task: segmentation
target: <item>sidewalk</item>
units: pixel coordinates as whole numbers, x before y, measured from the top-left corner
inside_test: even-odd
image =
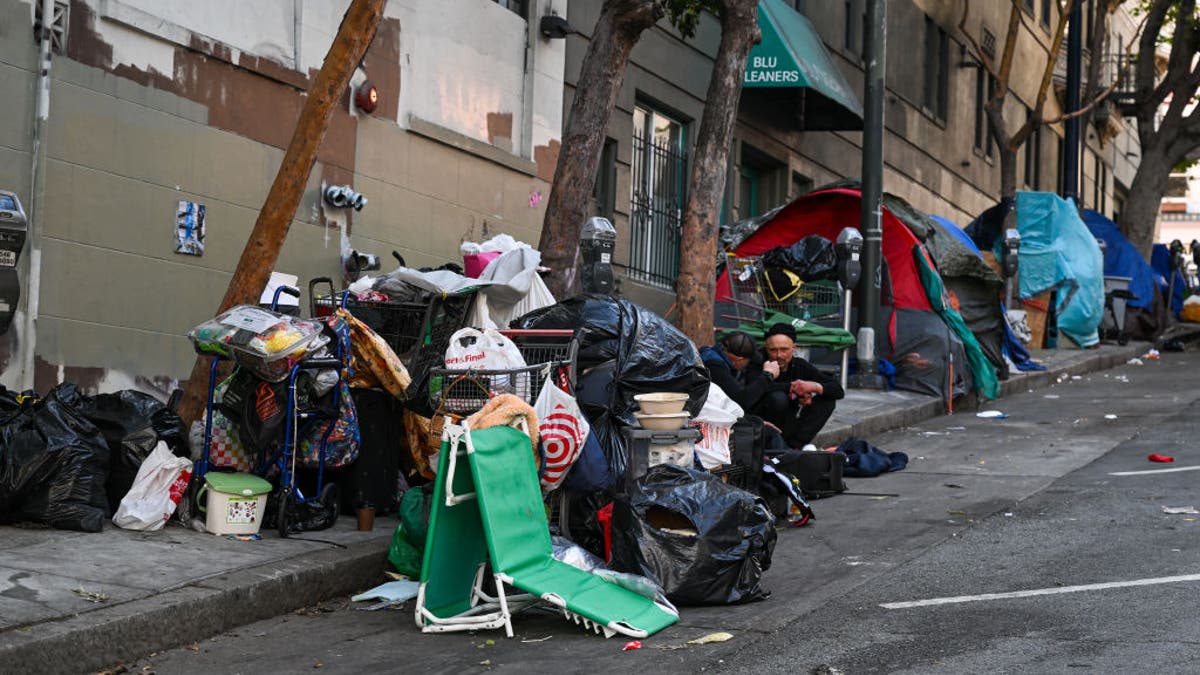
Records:
[[[133,659],[169,647],[188,644],[244,624],[317,604],[320,600],[354,593],[379,583],[395,519],[378,518],[373,533],[356,532],[351,518],[344,518],[332,529],[283,540],[268,532],[259,542],[233,541],[172,526],[162,532],[142,534],[110,527],[100,534],[0,527],[0,632],[0,660],[10,672],[82,672]],[[943,414],[944,402],[906,392],[871,392],[852,390],[817,442],[828,445],[850,437],[866,438]],[[1108,344],[1099,349],[1042,351],[1033,355],[1048,367],[1048,371],[1014,376],[1002,385],[1003,395],[1046,387],[1064,376],[1079,375],[1120,365],[1145,353],[1150,345],[1136,343],[1123,347]],[[731,615],[745,616],[760,605],[729,608]],[[957,402],[959,413],[975,412],[975,402]],[[792,555],[779,548],[776,563],[785,563]],[[786,609],[778,605],[768,608],[772,613]]]

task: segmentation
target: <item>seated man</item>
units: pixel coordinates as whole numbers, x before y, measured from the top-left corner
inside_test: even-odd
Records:
[[[812,442],[834,411],[837,400],[844,397],[844,391],[836,378],[826,375],[805,360],[794,356],[796,331],[790,324],[776,323],[766,332],[766,358],[778,366],[778,374],[762,396],[749,410],[777,427],[790,448],[800,448]],[[754,378],[756,373],[747,373],[747,378]],[[764,365],[762,372],[769,374],[768,367]]]
[[[700,351],[701,358],[709,370],[711,381],[722,389],[724,393],[748,413],[762,397],[779,374],[778,366],[775,362],[755,363],[758,349],[753,337],[743,331],[732,331],[724,336],[717,345],[704,347]]]

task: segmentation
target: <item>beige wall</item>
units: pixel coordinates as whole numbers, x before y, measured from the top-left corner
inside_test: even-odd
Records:
[[[283,50],[289,27],[249,62],[233,54],[198,53],[178,45],[175,33],[157,42],[142,32],[121,47],[104,43],[104,36],[125,36],[97,11],[97,2],[77,0],[72,6],[71,52],[54,60],[42,234],[43,274],[37,349],[39,389],[67,379],[93,389],[131,386],[162,391],[190,372],[194,356],[185,332],[214,314],[281,161],[308,74],[290,69],[289,57],[270,62],[254,60]],[[276,268],[300,276],[302,285],[315,276],[340,276],[341,232],[318,200],[322,182],[351,184],[370,199],[364,211],[349,215],[349,244],[382,257],[385,271],[395,266],[390,251],[399,250],[414,267],[460,260],[459,243],[504,232],[536,244],[549,188],[531,157],[533,135],[524,154],[510,142],[457,133],[450,114],[430,120],[420,129],[410,128],[394,99],[374,116],[350,115],[348,94],[333,119]],[[0,0],[0,84],[10,114],[0,115],[0,188],[13,188],[28,202],[33,75],[36,53],[30,30],[30,6],[25,0]],[[202,258],[173,253],[173,219],[176,202],[185,198],[207,206],[207,250]],[[389,44],[400,54],[411,47],[398,15],[422,2],[389,2],[389,17],[366,60],[372,79],[393,69],[400,84],[400,63],[379,63]],[[332,39],[345,3],[305,1],[305,36],[321,27]],[[16,383],[16,325],[0,343],[0,383]],[[540,84],[551,121],[561,114],[561,86],[555,99],[551,80]],[[523,82],[516,82],[515,118],[538,108],[520,101]],[[327,43],[319,51],[302,50],[302,62],[323,58]],[[197,20],[172,2],[174,21]],[[271,8],[292,10],[291,0],[256,8],[259,14]],[[144,11],[158,5],[132,1],[128,6]],[[173,75],[159,72],[165,58],[171,61]],[[232,30],[227,39],[238,41],[246,37]],[[515,67],[524,70],[524,48]],[[491,10],[495,3],[473,0]]]

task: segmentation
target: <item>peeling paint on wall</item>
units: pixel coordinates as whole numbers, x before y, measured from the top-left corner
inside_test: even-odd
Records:
[[[546,145],[539,145],[534,148],[534,159],[537,169],[537,177],[548,182],[553,182],[554,175],[557,165],[561,144],[559,140],[552,140]]]
[[[486,117],[487,121],[487,139],[490,144],[495,145],[501,145],[507,148],[511,148],[512,142],[513,113],[489,112]]]

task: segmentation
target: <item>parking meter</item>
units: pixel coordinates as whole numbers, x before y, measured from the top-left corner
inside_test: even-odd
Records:
[[[613,292],[615,282],[612,267],[612,260],[616,244],[616,230],[609,220],[601,217],[591,217],[582,227],[580,237],[580,249],[582,262],[581,277],[582,290],[587,293],[596,293],[607,294]]]
[[[1003,270],[1004,276],[1010,278],[1016,275],[1019,268],[1019,250],[1021,241],[1021,237],[1018,230],[1014,228],[1010,228],[1005,231],[1005,236],[1003,241],[1002,258],[1001,264]]]
[[[861,276],[861,263],[860,258],[864,239],[858,230],[847,226],[838,235],[835,247],[837,259],[837,272],[839,281],[844,289],[849,290],[855,288]]]
[[[863,244],[863,237],[856,228],[847,227],[842,229],[837,238],[835,246],[838,279],[843,289],[842,311],[843,315],[843,329],[849,332],[850,324],[851,290],[857,286],[861,276],[861,255]],[[841,384],[844,390],[848,384],[849,350],[845,348],[842,352],[841,375]]]
[[[27,236],[28,225],[25,213],[16,194],[6,191],[0,190],[0,334],[7,331],[11,323],[20,298],[20,284],[17,268],[17,264]]]

